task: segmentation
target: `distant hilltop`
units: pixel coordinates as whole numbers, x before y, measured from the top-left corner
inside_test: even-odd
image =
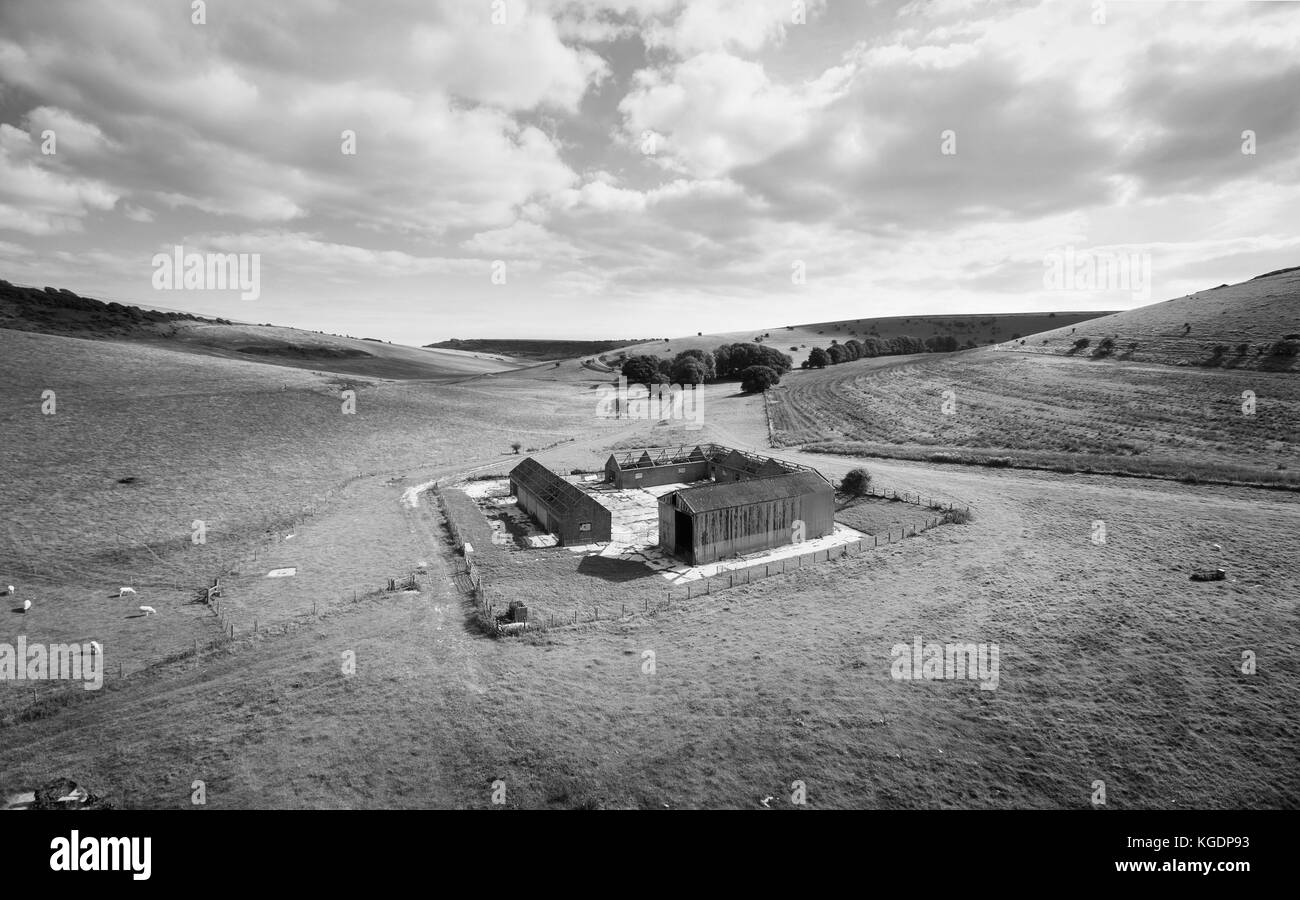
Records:
[[[644,342],[648,339],[630,339],[603,341],[504,339],[451,339],[424,346],[429,349],[455,350],[464,352],[483,353],[540,361],[565,360],[583,356],[589,356],[631,344]]]

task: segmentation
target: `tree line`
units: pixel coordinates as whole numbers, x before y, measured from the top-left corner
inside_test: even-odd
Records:
[[[842,344],[833,339],[829,348],[813,348],[807,360],[801,363],[801,368],[821,368],[862,358],[870,358],[879,356],[916,354],[930,352],[952,352],[962,349],[970,349],[976,345],[968,340],[966,347],[959,346],[957,339],[953,335],[934,336],[924,339],[909,335],[902,335],[888,338],[869,336],[862,339],[851,339]]]
[[[761,343],[737,343],[720,345],[711,352],[699,349],[684,350],[670,358],[649,354],[631,356],[623,361],[620,372],[629,384],[641,384],[649,387],[666,384],[695,385],[739,378],[743,393],[757,393],[780,383],[780,378],[793,368],[793,357]],[[863,358],[932,352],[951,352],[976,346],[971,341],[963,348],[952,335],[935,336],[925,339],[905,335],[886,338],[874,336],[849,340],[842,344],[833,339],[828,349],[814,348],[800,368],[819,368]]]
[[[648,387],[661,384],[695,385],[739,378],[743,392],[755,393],[779,383],[781,377],[793,368],[793,358],[769,346],[737,342],[721,345],[711,352],[699,349],[687,349],[668,359],[646,354],[629,357],[623,362],[620,372],[629,384],[642,384]]]

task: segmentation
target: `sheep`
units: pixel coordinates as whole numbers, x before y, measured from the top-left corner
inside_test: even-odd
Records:
[[[153,607],[145,605],[139,606],[140,611],[144,612],[146,617],[149,615],[153,614],[157,611]]]
[[[15,587],[12,585],[7,585],[7,595],[12,596],[15,592]]]
[[[102,646],[98,641],[91,640],[89,644],[91,655],[94,656],[102,655]]]
[[[1215,543],[1211,545],[1213,550],[1216,551],[1221,551],[1222,549],[1220,544],[1216,543]]]
[[[136,591],[133,587],[124,586],[119,588],[119,598],[126,596],[128,594],[136,595]]]
[[[32,606],[31,600],[25,600],[23,604],[23,611],[25,615],[28,612]]]

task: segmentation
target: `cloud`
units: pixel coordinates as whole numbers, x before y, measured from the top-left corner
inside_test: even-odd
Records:
[[[834,100],[843,87],[844,70],[836,69],[813,83],[793,87],[773,82],[760,64],[720,52],[706,52],[666,69],[644,69],[637,73],[634,87],[619,105],[628,142],[640,142],[646,130],[665,136],[657,151],[667,168],[701,177],[715,177],[772,156],[808,135],[818,112]]]
[[[94,211],[112,209],[119,196],[109,185],[94,179],[80,177],[55,169],[57,157],[41,155],[38,142],[25,132],[0,122],[0,227],[35,235],[55,235],[82,230],[84,218]]]

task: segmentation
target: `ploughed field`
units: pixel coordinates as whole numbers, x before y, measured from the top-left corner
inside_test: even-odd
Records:
[[[1300,379],[1286,373],[1189,368],[982,350],[950,355],[862,360],[820,370],[793,372],[768,396],[774,442],[780,446],[806,445],[813,450],[938,461],[979,462],[1080,471],[1128,473],[1280,485],[1300,485],[1300,428]],[[1254,394],[1254,414],[1246,414],[1248,398]]]

